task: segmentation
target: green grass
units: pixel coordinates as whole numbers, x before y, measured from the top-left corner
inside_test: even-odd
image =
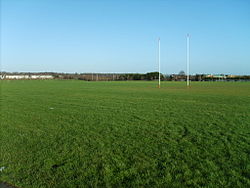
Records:
[[[38,81],[0,81],[1,86],[0,167],[6,167],[0,174],[0,181],[8,182],[22,188],[51,187],[155,187],[182,187],[186,186],[225,187],[250,187],[250,83],[211,83],[205,82],[195,83],[188,89],[183,82],[164,82],[161,89],[156,88],[156,82],[94,82],[53,80],[49,81]]]

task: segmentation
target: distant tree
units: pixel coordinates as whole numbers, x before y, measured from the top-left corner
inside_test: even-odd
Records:
[[[204,80],[205,75],[200,74],[196,74],[194,77],[195,82],[196,81],[200,81]]]
[[[148,74],[147,72],[145,76],[146,80],[154,80],[158,79],[159,75],[159,72],[149,72]],[[161,80],[165,79],[164,78],[163,74],[160,74]]]
[[[133,74],[132,77],[133,80],[141,80],[142,78],[142,74]]]
[[[182,69],[179,73],[179,75],[183,76],[184,74],[185,76],[185,73]]]
[[[59,76],[58,74],[54,74],[53,76],[56,80],[57,78],[58,80]]]

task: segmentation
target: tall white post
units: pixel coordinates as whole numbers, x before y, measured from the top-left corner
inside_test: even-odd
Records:
[[[160,80],[161,82],[160,77],[160,37],[158,40],[158,63],[159,73],[158,84],[158,88],[160,88]]]
[[[190,74],[189,69],[189,65],[190,61],[189,63],[190,57],[189,52],[190,54],[189,49],[189,44],[190,46],[189,41],[189,33],[187,36],[187,85],[188,87],[190,83],[189,82],[189,76]]]

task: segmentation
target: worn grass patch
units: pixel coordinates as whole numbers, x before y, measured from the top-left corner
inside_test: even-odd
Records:
[[[0,167],[5,167],[0,173],[0,181],[7,182],[22,188],[47,187],[177,187],[185,186],[226,187],[250,187],[250,83],[193,83],[188,90],[183,82],[164,82],[160,90],[155,82],[102,82],[64,81],[57,80],[38,81],[1,81],[1,123],[0,130],[1,136],[0,159]]]

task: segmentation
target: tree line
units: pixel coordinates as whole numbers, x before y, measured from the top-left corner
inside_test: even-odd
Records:
[[[0,72],[1,79],[5,75],[49,75],[53,76],[54,79],[73,79],[89,81],[112,81],[141,80],[158,80],[159,76],[159,72],[137,73],[82,73],[66,73],[46,72],[36,73],[28,72],[22,73],[24,72],[11,72],[13,73],[5,72]],[[193,75],[190,75],[189,77],[191,81],[250,81],[250,75],[228,75],[220,74],[216,75],[206,74],[197,74]],[[163,81],[186,81],[187,77],[184,71],[181,71],[177,74],[172,74],[168,75],[160,73],[160,79]]]
[[[159,76],[159,72],[150,72],[145,74],[139,73],[133,73],[117,74],[95,73],[72,74],[55,75],[55,78],[60,79],[74,79],[90,81],[110,81],[115,80],[119,81],[134,80],[146,80],[150,81],[154,80],[158,80]],[[194,75],[190,75],[189,78],[192,81],[250,81],[250,75],[233,75],[235,76],[229,75],[216,75],[200,74],[196,74]],[[185,73],[182,70],[179,74],[175,74],[165,75],[161,73],[159,78],[163,81],[186,81],[187,77]]]

